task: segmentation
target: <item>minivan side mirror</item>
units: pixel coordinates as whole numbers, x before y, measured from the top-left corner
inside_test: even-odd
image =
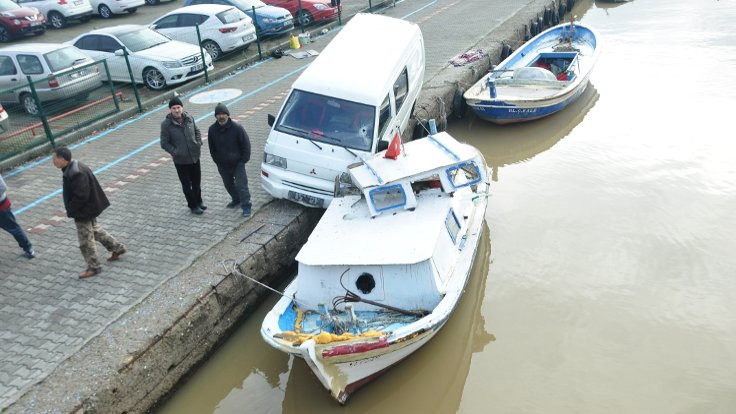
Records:
[[[378,144],[377,145],[376,152],[380,152],[385,150],[388,149],[390,143],[384,140],[379,140]]]
[[[268,125],[272,127],[274,125],[275,121],[275,116],[271,114],[269,114],[268,113],[267,118]]]
[[[122,49],[118,49],[114,51],[114,54],[117,56],[124,56],[124,50]]]

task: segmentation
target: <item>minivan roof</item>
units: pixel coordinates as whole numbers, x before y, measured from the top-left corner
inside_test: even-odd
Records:
[[[55,50],[70,46],[65,44],[47,43],[20,43],[22,44],[17,44],[0,48],[0,52],[34,52],[43,54]]]
[[[359,13],[349,21],[337,36],[329,43],[315,60],[293,84],[293,88],[377,106],[385,99],[386,83],[393,84],[392,75],[401,71],[395,66],[411,49],[422,44],[416,40],[422,36],[417,24],[394,18],[372,14]]]

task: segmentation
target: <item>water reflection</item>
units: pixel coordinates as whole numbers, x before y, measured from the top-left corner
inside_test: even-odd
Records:
[[[504,125],[497,125],[475,117],[453,122],[448,125],[448,132],[457,137],[476,137],[481,139],[475,139],[470,143],[479,148],[484,155],[488,164],[492,169],[492,180],[498,182],[498,168],[508,165],[526,161],[549,149],[566,136],[580,123],[599,98],[598,92],[593,85],[589,84],[584,93],[574,102],[558,113],[540,120],[523,123]]]

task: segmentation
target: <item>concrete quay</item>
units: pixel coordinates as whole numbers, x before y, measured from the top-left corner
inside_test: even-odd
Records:
[[[2,413],[101,412],[147,412],[166,395],[270,292],[230,270],[237,264],[239,272],[273,286],[280,286],[293,271],[293,258],[322,213],[282,201],[273,201],[260,187],[260,159],[268,132],[266,113],[276,113],[292,82],[310,61],[286,57],[258,62],[182,95],[185,108],[204,132],[213,121],[214,104],[199,105],[187,101],[195,93],[225,88],[241,89],[241,96],[226,102],[233,118],[244,125],[252,140],[253,156],[247,167],[255,214],[249,220],[224,207],[229,199],[205,148],[202,159],[203,198],[209,208],[202,217],[189,215],[171,160],[158,146],[159,124],[167,112],[165,104],[119,123],[74,145],[71,152],[94,170],[113,205],[99,218],[107,230],[127,244],[129,251],[120,261],[105,265],[102,274],[85,281],[75,275],[84,268],[72,221],[65,217],[60,192],[61,174],[44,158],[3,173],[19,223],[27,229],[39,257],[28,261],[9,235],[0,237],[0,402]],[[403,0],[381,13],[415,22],[422,28],[427,56],[425,82],[415,114],[420,118],[439,118],[452,110],[452,97],[456,89],[479,78],[498,60],[503,40],[515,47],[522,42],[525,25],[541,16],[545,8],[560,7],[550,0],[511,2],[500,0]],[[447,64],[452,57],[473,48],[483,48],[490,56],[460,68]],[[333,31],[309,46],[320,51],[333,35]]]

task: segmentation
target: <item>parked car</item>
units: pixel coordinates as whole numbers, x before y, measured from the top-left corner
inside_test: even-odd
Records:
[[[40,11],[33,7],[22,7],[10,0],[0,0],[0,42],[8,42],[17,37],[27,34],[40,35],[45,32],[46,19]]]
[[[78,99],[85,99],[91,91],[102,85],[99,73],[99,68],[95,65],[83,67],[95,62],[74,46],[68,45],[45,43],[26,43],[0,48],[0,100],[3,104],[14,103],[20,103],[29,115],[38,115],[39,109],[32,95],[27,80],[28,74],[33,81],[42,80],[34,84],[35,90],[41,102],[71,98]]]
[[[242,47],[246,47],[256,39],[256,30],[250,17],[233,6],[213,5],[198,5],[188,6],[171,11],[154,22],[149,27],[163,34],[172,39],[192,44],[198,45],[198,39],[195,26],[199,25],[200,34],[203,48],[209,53],[213,60],[217,60],[225,53]]]
[[[221,4],[234,6],[249,16],[254,22],[260,36],[276,36],[281,35],[293,30],[294,26],[293,18],[288,10],[278,7],[270,6],[264,3],[260,0],[185,0],[184,6],[203,4]],[[253,12],[255,6],[255,16]]]
[[[15,0],[19,5],[27,7],[33,7],[39,10],[46,17],[48,24],[54,28],[58,29],[66,27],[69,20],[78,20],[84,22],[88,21],[91,17],[93,13],[89,0]]]
[[[167,85],[178,84],[202,75],[204,67],[199,47],[191,44],[173,40],[158,32],[142,25],[119,25],[90,31],[75,38],[68,43],[77,47],[94,60],[107,60],[112,81],[130,82],[130,77],[124,55],[123,48],[127,51],[131,69],[136,83],[143,83],[152,90],[163,90]],[[209,70],[214,69],[211,57],[206,52],[203,57]]]
[[[338,18],[338,7],[336,0],[332,1],[328,0],[263,0],[266,4],[287,9],[292,15],[295,21],[306,26],[314,22],[330,21]],[[342,10],[342,5],[338,6]]]
[[[9,116],[7,112],[1,104],[0,106],[0,133],[3,133],[8,130],[8,122]]]
[[[101,18],[106,19],[110,18],[115,14],[133,13],[137,11],[138,7],[145,5],[145,0],[89,0],[93,9]]]

